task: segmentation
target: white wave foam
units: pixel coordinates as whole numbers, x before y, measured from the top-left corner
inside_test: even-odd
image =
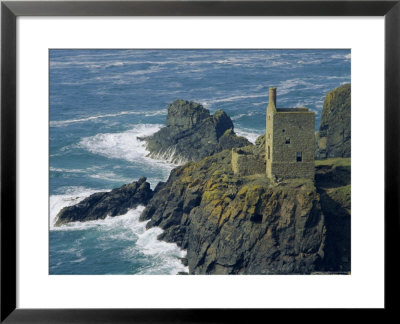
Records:
[[[75,173],[84,174],[91,178],[104,180],[114,182],[119,182],[130,183],[134,180],[133,179],[125,177],[120,176],[115,173],[111,171],[103,171],[105,172],[99,171],[100,167],[93,166],[93,167],[85,169],[72,169],[60,168],[50,167],[49,170],[53,172],[70,173],[77,174]]]
[[[54,227],[50,230],[57,231],[70,231],[94,229],[99,232],[99,238],[100,243],[96,246],[107,251],[112,241],[127,241],[132,243],[128,247],[121,251],[121,257],[131,259],[137,257],[141,253],[148,256],[151,256],[154,261],[151,266],[141,270],[138,274],[176,274],[180,271],[188,272],[188,268],[183,265],[178,258],[186,257],[186,252],[173,243],[168,243],[157,240],[157,236],[162,233],[162,229],[158,228],[153,228],[146,231],[146,221],[140,223],[139,218],[145,206],[140,206],[130,210],[124,215],[113,217],[107,217],[103,220],[98,220],[83,222],[75,222],[66,224],[59,227]],[[73,261],[77,263],[82,262],[86,259],[79,254],[75,248],[68,252],[76,254],[77,259]],[[64,198],[64,207],[74,202]],[[62,208],[60,203],[57,211],[54,207],[56,213]],[[51,200],[56,198],[52,195]]]
[[[237,101],[250,98],[267,98],[267,94],[263,93],[261,94],[255,94],[243,95],[239,95],[221,98],[205,99],[199,100],[202,104],[203,106],[208,107],[216,103],[226,102],[230,102]]]
[[[341,76],[324,76],[322,77],[329,80],[333,79],[337,79],[341,80],[343,79],[350,80],[351,78],[351,76],[349,75],[345,75]]]
[[[54,172],[71,173],[85,173],[88,171],[81,169],[70,169],[60,168],[50,167],[49,170]]]
[[[72,66],[83,66],[89,68],[101,68],[122,65],[128,65],[151,64],[152,66],[179,65],[179,66],[186,65],[190,66],[207,65],[214,65],[213,68],[217,65],[233,65],[237,66],[244,65],[254,65],[255,61],[259,61],[261,63],[265,63],[265,60],[275,62],[279,55],[265,52],[263,53],[248,53],[245,55],[239,55],[242,53],[235,53],[232,55],[226,52],[220,54],[214,57],[206,53],[195,54],[193,55],[187,53],[183,56],[172,56],[167,59],[160,60],[148,59],[146,52],[136,53],[131,53],[126,52],[121,53],[98,55],[75,55],[73,60],[66,60],[63,57],[63,61],[53,58],[50,63],[51,68],[66,68]],[[109,60],[100,60],[105,57],[110,56],[113,58]]]
[[[321,64],[322,62],[322,60],[314,59],[315,60],[308,59],[306,60],[299,60],[298,59],[297,64],[309,65],[314,64]]]
[[[155,153],[150,154],[149,157],[153,158],[157,160],[163,160],[169,163],[177,165],[182,165],[189,161],[178,154],[176,152],[176,145],[169,147],[165,150]]]
[[[50,127],[56,127],[65,126],[73,123],[77,123],[89,121],[94,120],[111,117],[116,117],[126,115],[143,115],[147,117],[155,116],[160,115],[166,115],[167,112],[164,108],[163,110],[151,111],[122,111],[117,113],[109,114],[98,115],[75,119],[66,120],[58,121],[50,121]]]
[[[339,59],[350,60],[351,58],[351,53],[347,53],[349,54],[335,54],[330,57],[334,59]]]
[[[106,69],[110,67],[115,67],[123,65],[137,65],[137,62],[120,62],[98,63],[84,62],[76,67],[81,68],[83,67],[92,70],[91,73],[97,73],[97,76],[90,78],[84,78],[77,80],[65,80],[60,84],[65,85],[78,85],[97,84],[101,83],[114,84],[132,84],[137,83],[144,82],[150,78],[147,74],[162,72],[162,67],[155,65],[145,69],[131,70],[135,68],[133,66],[128,72],[112,73],[104,73],[104,71],[96,71]],[[52,66],[52,68],[58,68],[57,64]],[[67,68],[72,63],[68,63],[65,67]]]
[[[263,131],[258,133],[253,130],[248,129],[244,128],[235,128],[235,133],[240,136],[247,138],[250,142],[254,144],[257,138],[261,135],[263,135]]]
[[[151,268],[144,269],[138,274],[158,274],[163,273],[176,274],[179,272],[188,272],[188,267],[186,267],[180,262],[178,258],[182,258],[186,256],[186,251],[179,248],[177,245],[157,240],[158,235],[162,233],[162,229],[155,227],[138,234],[139,237],[136,243],[142,253],[156,258],[162,262],[153,263]]]
[[[295,79],[290,79],[283,81],[281,81],[277,87],[280,96],[285,95],[289,93],[294,90],[299,90],[303,91],[308,90],[315,90],[320,89],[324,86],[323,85],[318,83],[313,83],[313,81],[308,79],[298,78],[293,78]],[[279,100],[284,101],[284,97]]]
[[[69,258],[76,258],[68,261],[68,262],[71,263],[79,263],[84,261],[88,258],[82,256],[83,251],[82,244],[82,239],[78,239],[71,242],[69,242],[69,246],[74,246],[70,248],[58,250],[58,253],[68,255]],[[57,267],[63,264],[62,260],[61,262],[56,263],[55,267]]]
[[[105,219],[101,219],[83,222],[71,222],[67,224],[60,226],[51,228],[55,231],[85,230],[90,229],[97,228],[102,231],[109,231],[116,228],[121,229],[130,229],[134,233],[139,230],[143,227],[143,223],[139,222],[139,217],[141,213],[144,209],[144,206],[138,206],[137,208],[129,210],[126,214],[114,217],[107,216]],[[136,240],[136,237],[131,235],[127,236],[124,232],[122,235],[104,236],[101,240],[106,241],[112,238],[125,239],[131,241]]]
[[[247,114],[241,114],[231,117],[231,120],[237,120],[245,116],[247,116]]]
[[[235,120],[242,119],[240,118],[247,116],[245,117],[250,117],[255,115],[256,114],[261,113],[258,111],[251,111],[245,114],[244,113],[236,115],[236,116],[231,117],[231,120]],[[263,104],[265,103],[257,103],[255,104],[252,105],[258,105]]]
[[[49,205],[49,217],[50,229],[54,230],[54,226],[56,219],[58,213],[62,208],[76,204],[83,200],[85,198],[98,191],[99,190],[90,189],[82,187],[68,187],[64,188],[65,192],[64,194],[56,195],[51,195]],[[103,190],[106,191],[108,190]]]
[[[121,158],[131,162],[134,162],[144,157],[147,153],[144,142],[139,140],[138,137],[146,137],[158,131],[163,126],[158,124],[140,124],[125,132],[115,133],[100,133],[91,137],[82,138],[79,144],[79,146],[93,153],[112,158]]]
[[[78,263],[82,262],[86,260],[86,257],[83,257],[75,260],[69,261],[72,263]]]
[[[90,174],[89,173],[89,177],[96,179],[98,179],[115,182],[120,182],[129,183],[133,181],[132,179],[123,177],[117,175],[113,172],[96,172],[98,173]]]
[[[147,117],[157,116],[162,115],[167,115],[167,109],[163,109],[161,110],[153,111],[143,112],[143,114]]]
[[[119,133],[101,133],[91,137],[82,138],[78,145],[92,153],[102,155],[110,158],[121,159],[140,165],[145,168],[155,168],[162,171],[164,179],[160,179],[164,182],[169,175],[169,172],[177,165],[163,159],[157,160],[147,156],[149,153],[146,148],[145,142],[138,139],[139,138],[149,136],[159,130],[163,126],[159,124],[140,124],[127,131]],[[157,184],[159,180],[154,184]]]

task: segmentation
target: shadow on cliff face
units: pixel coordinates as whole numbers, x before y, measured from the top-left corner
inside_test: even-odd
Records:
[[[321,208],[325,218],[326,228],[325,255],[323,263],[320,265],[321,271],[344,272],[349,272],[351,268],[351,175],[350,159],[347,164],[335,166],[334,164],[320,165],[316,167],[315,184],[316,182],[317,191],[320,195]]]
[[[338,202],[331,198],[327,192],[321,189],[320,193],[320,197],[322,212],[324,212],[327,231],[326,234],[325,251],[326,251],[324,264],[322,265],[325,271],[333,271],[348,272],[351,268],[351,220],[350,213],[344,208]]]
[[[328,165],[324,166],[319,166],[316,168],[315,181],[317,188],[335,188],[351,184],[350,183],[350,167],[344,166],[340,166],[334,167]]]

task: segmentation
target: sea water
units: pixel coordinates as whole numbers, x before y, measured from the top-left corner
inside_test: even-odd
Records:
[[[174,244],[158,241],[157,236],[163,231],[159,228],[145,229],[147,222],[139,222],[139,216],[144,207],[140,206],[121,216],[94,221],[72,223],[59,227],[54,227],[55,216],[63,207],[75,204],[94,192],[107,191],[146,176],[153,189],[159,181],[166,181],[171,170],[176,166],[167,161],[148,158],[144,144],[136,138],[153,134],[165,125],[168,104],[177,99],[191,100],[202,104],[212,113],[221,108],[232,118],[236,134],[247,137],[253,144],[257,137],[265,132],[265,111],[268,101],[268,87],[277,86],[277,107],[307,107],[316,113],[316,131],[319,126],[324,97],[331,90],[351,80],[350,66],[351,58],[350,50],[50,50],[49,60],[50,76],[50,165],[49,248],[50,274],[173,274],[189,270],[178,260],[187,253]]]

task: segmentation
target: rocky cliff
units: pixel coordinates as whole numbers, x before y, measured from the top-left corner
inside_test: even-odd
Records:
[[[184,261],[189,267],[190,274],[309,274],[329,271],[347,273],[350,269],[350,159],[332,159],[317,161],[315,182],[305,179],[295,179],[272,184],[265,174],[256,174],[249,176],[238,176],[232,173],[231,150],[225,150],[196,162],[190,162],[173,170],[167,182],[158,184],[153,192],[144,178],[106,193],[96,193],[74,206],[64,208],[60,211],[56,225],[61,225],[68,222],[98,219],[125,214],[129,209],[141,204],[147,206],[140,217],[141,221],[148,221],[147,228],[158,226],[165,230],[158,238],[165,241],[177,243],[181,247],[187,250],[187,257]],[[262,154],[264,145],[262,136],[255,143],[244,148],[256,154]]]
[[[148,201],[152,198],[153,193],[148,182],[146,182],[146,178],[142,177],[137,181],[124,185],[109,192],[98,192],[86,198],[76,205],[65,207],[60,211],[56,217],[56,221],[55,226],[59,226],[70,222],[81,221],[86,221],[106,218],[108,216],[112,217],[125,214],[129,209],[137,207],[139,205],[146,205]]]
[[[349,157],[351,156],[351,84],[345,84],[329,92],[326,96],[324,102],[319,130],[316,135],[316,158]]]
[[[231,167],[231,151],[224,151],[197,162],[192,162],[173,170],[168,180],[153,197],[141,215],[141,220],[149,220],[147,227],[159,226],[165,230],[158,239],[176,243],[187,251],[187,258],[190,274],[308,274],[318,272],[350,272],[350,166],[337,166],[328,161],[316,169],[317,187],[311,180],[298,179],[272,184],[264,174],[241,177],[233,175]],[[262,138],[257,142],[262,143]]]
[[[311,273],[323,269],[327,229],[319,195],[312,181],[304,179],[299,179],[283,182],[278,185],[270,183],[269,179],[263,174],[241,177],[232,174],[231,151],[224,151],[197,162],[192,162],[173,170],[168,180],[153,197],[142,214],[140,220],[149,220],[147,227],[159,226],[165,230],[159,238],[166,241],[176,243],[187,251],[187,260],[191,274],[276,274]],[[262,145],[262,138],[257,142]],[[255,146],[254,151],[261,149]]]
[[[324,268],[327,271],[335,271],[346,272],[350,271],[351,261],[351,163],[350,158],[336,158],[316,161],[316,170],[315,181],[318,194],[319,192],[322,211],[325,217],[325,222],[327,230],[326,236]]]
[[[190,274],[309,274],[329,271],[347,273],[350,269],[350,229],[351,209],[350,158],[341,158],[316,161],[315,182],[308,179],[294,179],[273,183],[266,177],[265,172],[245,176],[232,173],[232,148],[239,147],[263,161],[265,157],[265,136],[260,136],[254,145],[234,134],[232,121],[224,112],[219,111],[212,115],[198,103],[177,100],[168,107],[167,126],[152,136],[144,139],[151,153],[158,156],[172,154],[173,159],[197,160],[173,169],[166,183],[159,183],[153,192],[144,178],[106,193],[96,193],[74,206],[66,207],[60,211],[55,225],[61,225],[73,221],[83,221],[121,215],[140,204],[147,206],[140,217],[141,221],[148,221],[147,228],[158,226],[164,230],[158,239],[175,243],[187,251],[187,257],[184,261],[188,264]],[[350,84],[330,92],[326,97],[320,130],[317,137],[319,141],[318,154],[350,156]]]
[[[168,160],[174,163],[178,163],[184,161],[195,161],[223,150],[244,146],[250,144],[248,140],[242,137],[237,136],[233,131],[234,127],[232,121],[226,113],[220,110],[211,115],[210,112],[201,105],[197,103],[181,100],[176,100],[168,106],[168,113],[166,121],[166,126],[156,133],[151,136],[141,139],[146,142],[146,146],[150,153],[149,156]]]

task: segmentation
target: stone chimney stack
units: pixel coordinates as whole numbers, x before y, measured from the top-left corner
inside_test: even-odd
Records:
[[[276,88],[274,87],[270,87],[269,90],[269,104],[273,104],[276,108]]]

